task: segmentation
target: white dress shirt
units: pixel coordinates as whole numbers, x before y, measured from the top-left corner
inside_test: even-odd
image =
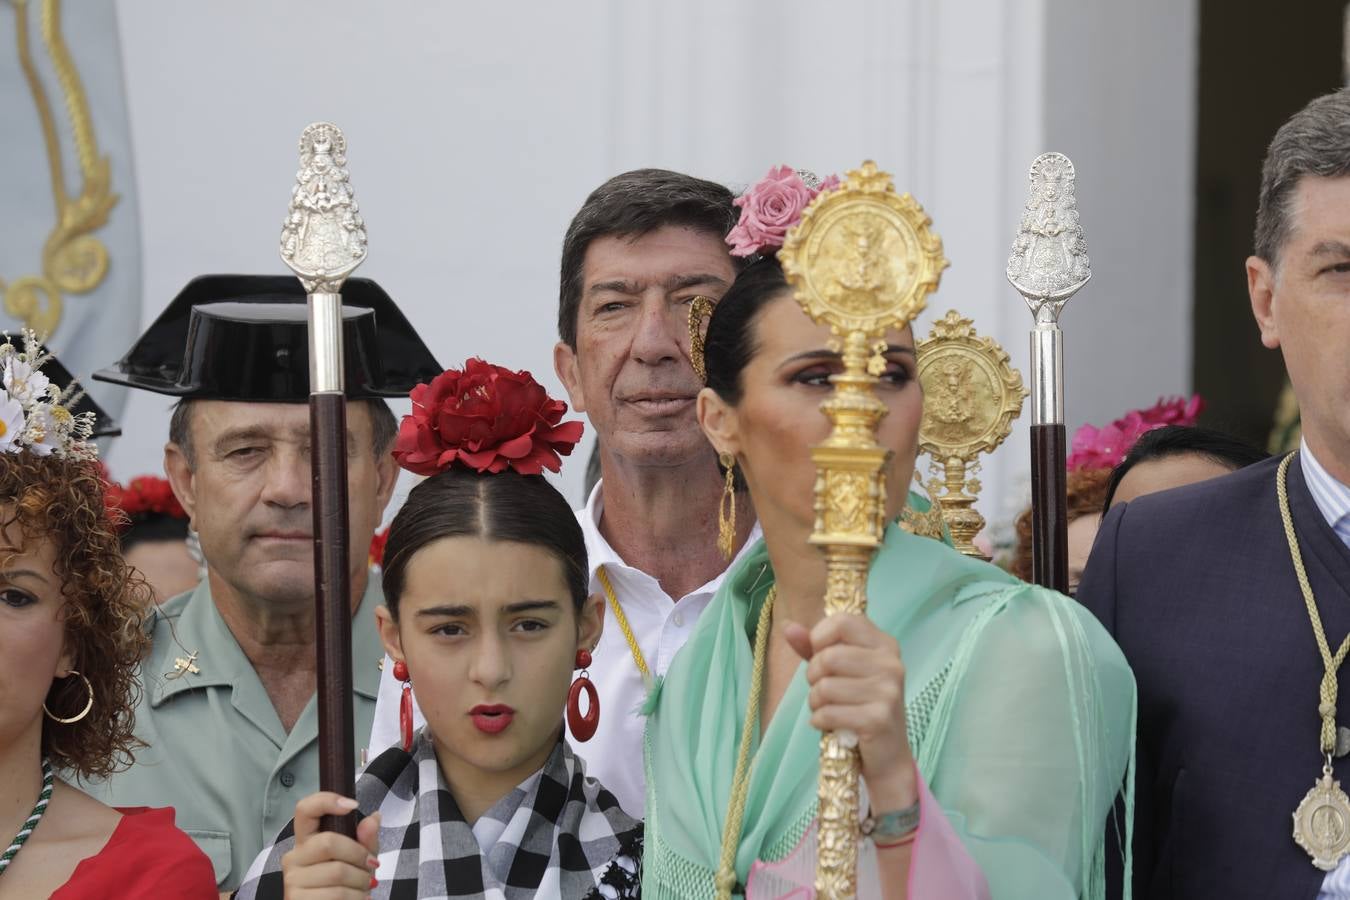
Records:
[[[1350,487],[1340,482],[1327,472],[1311,452],[1305,441],[1301,443],[1299,457],[1305,481],[1317,507],[1338,537],[1350,548]],[[1326,876],[1317,900],[1350,900],[1350,857],[1346,857],[1333,871]]]
[[[645,805],[645,775],[643,767],[643,738],[646,720],[637,714],[647,691],[622,631],[606,601],[604,628],[588,672],[600,696],[600,715],[597,731],[590,741],[582,744],[569,736],[574,751],[585,760],[587,775],[598,779],[618,800],[625,812],[641,819]],[[623,562],[598,529],[603,512],[602,483],[596,484],[585,507],[576,513],[584,534],[591,572],[590,591],[604,597],[604,590],[594,573],[602,564],[652,675],[662,677],[721,583],[724,573],[674,602],[655,578]],[[402,687],[392,676],[392,662],[386,658],[380,683],[369,747],[369,759],[400,741],[398,706]],[[744,554],[762,536],[757,522],[740,552]],[[421,727],[425,720],[414,706],[415,727]],[[706,539],[714,542],[717,535],[707,534]]]

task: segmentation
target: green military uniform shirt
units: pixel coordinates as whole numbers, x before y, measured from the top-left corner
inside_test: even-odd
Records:
[[[142,694],[136,709],[136,735],[150,746],[137,752],[134,767],[106,781],[85,786],[98,799],[115,806],[173,806],[177,823],[211,859],[221,891],[234,890],[257,855],[293,817],[296,801],[319,789],[317,705],[312,696],[289,734],[285,730],[258,676],[215,607],[207,580],[196,588],[164,603],[152,623],[152,647],[142,667]],[[355,731],[358,755],[373,722],[382,650],[374,610],[384,602],[377,577],[372,575],[352,625]],[[197,671],[175,676],[175,661],[195,651]]]

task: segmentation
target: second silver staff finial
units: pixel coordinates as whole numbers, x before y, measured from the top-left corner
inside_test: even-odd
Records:
[[[1087,249],[1076,206],[1074,166],[1067,156],[1055,151],[1038,156],[1031,165],[1029,195],[1007,265],[1007,276],[1012,285],[1023,295],[1038,322],[1056,320],[1064,303],[1090,279],[1091,273]]]
[[[309,125],[302,133],[299,144],[300,165],[281,236],[280,251],[284,261],[300,279],[309,293],[326,292],[337,293],[346,277],[365,259],[367,248],[365,228],[349,182],[345,156],[346,142],[341,130],[331,123],[321,122]]]

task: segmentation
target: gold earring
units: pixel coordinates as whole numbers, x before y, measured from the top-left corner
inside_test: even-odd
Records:
[[[718,547],[723,556],[729,561],[734,556],[736,532],[736,516],[734,470],[736,460],[732,453],[719,453],[719,461],[725,471],[725,481],[724,492],[719,503],[718,524],[719,528]]]
[[[92,686],[87,678],[77,671],[72,670],[67,677],[74,676],[79,676],[84,683],[88,694],[88,700],[81,712],[71,718],[62,718],[55,715],[49,710],[44,702],[42,707],[46,715],[54,721],[61,724],[72,724],[83,720],[90,712],[94,703],[94,694]]]

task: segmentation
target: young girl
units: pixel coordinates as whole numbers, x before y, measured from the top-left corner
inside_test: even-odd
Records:
[[[586,770],[561,735],[564,705],[575,736],[591,734],[599,711],[585,668],[602,629],[603,601],[586,595],[588,568],[582,532],[566,501],[540,474],[545,467],[555,471],[580,435],[580,423],[558,424],[566,404],[551,400],[527,373],[515,373],[471,359],[463,372],[452,370],[413,391],[414,413],[404,421],[395,455],[406,469],[432,476],[413,489],[391,526],[384,558],[385,607],[378,612],[384,643],[405,686],[404,745],[377,756],[357,782],[355,799],[319,792],[298,802],[294,821],[251,867],[237,897],[281,898],[306,890],[346,888],[350,897],[635,897],[642,828]],[[320,817],[355,811],[362,815],[355,840],[317,830]],[[428,726],[412,733],[410,688],[415,691]]]

